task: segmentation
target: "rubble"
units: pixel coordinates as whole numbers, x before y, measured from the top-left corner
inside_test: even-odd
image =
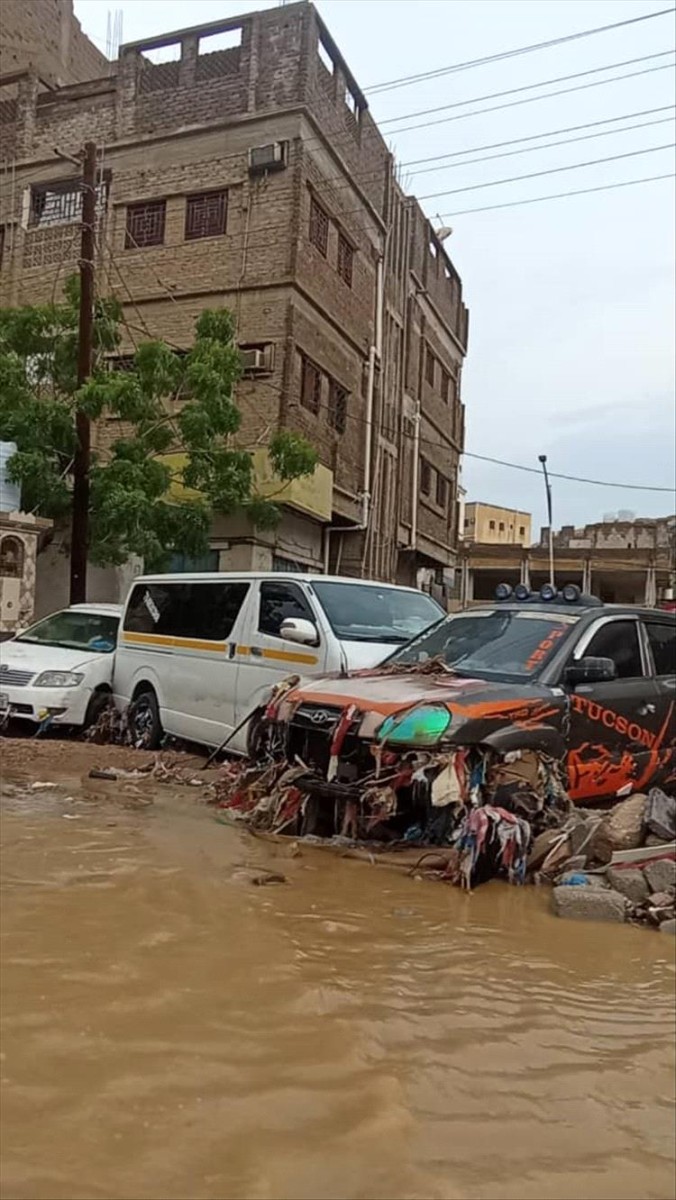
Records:
[[[676,862],[672,859],[658,859],[647,864],[644,869],[644,874],[651,892],[676,891]]]
[[[615,851],[635,849],[643,844],[647,795],[635,794],[618,804],[607,817],[602,820],[594,834],[591,850],[598,861],[609,863]]]
[[[643,872],[639,868],[631,867],[609,867],[606,872],[606,878],[611,887],[623,895],[634,904],[640,904],[647,900],[650,893],[650,888]]]

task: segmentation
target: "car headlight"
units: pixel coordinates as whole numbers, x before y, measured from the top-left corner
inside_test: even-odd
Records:
[[[77,687],[82,681],[84,677],[82,674],[70,672],[46,671],[39,675],[32,685],[37,687],[58,688],[66,688]]]
[[[416,707],[399,714],[395,714],[387,718],[378,729],[376,736],[378,741],[386,742],[390,745],[430,746],[435,744],[443,737],[451,723],[451,714],[445,706],[429,704]]]

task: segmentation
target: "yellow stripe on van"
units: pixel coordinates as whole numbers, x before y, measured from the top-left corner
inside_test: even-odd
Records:
[[[132,645],[140,645],[213,652],[220,654],[225,654],[228,648],[228,643],[203,640],[184,637],[130,632],[124,631],[123,636],[124,643]]]
[[[270,649],[264,649],[262,652],[262,658],[283,662],[310,665],[316,665],[318,661],[317,655],[301,654],[293,652],[281,651]]]

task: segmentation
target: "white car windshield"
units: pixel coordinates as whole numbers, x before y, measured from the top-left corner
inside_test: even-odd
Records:
[[[422,592],[400,590],[385,586],[381,587],[329,581],[313,583],[313,588],[323,607],[334,632],[339,639],[347,641],[379,642],[396,644],[405,642],[440,619],[444,614],[439,605],[428,595]]]
[[[112,653],[116,645],[119,617],[112,614],[65,610],[48,617],[34,625],[16,638],[17,642],[28,643],[101,653]]]
[[[502,609],[470,612],[451,617],[415,640],[391,657],[387,662],[419,664],[434,658],[440,658],[458,674],[483,678],[499,678],[508,681],[518,681],[533,677],[547,663],[577,622],[578,617],[569,613]]]

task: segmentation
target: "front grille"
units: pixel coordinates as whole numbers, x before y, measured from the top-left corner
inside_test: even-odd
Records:
[[[31,681],[35,675],[35,671],[28,671],[11,668],[4,665],[0,665],[0,689],[5,685],[9,686],[22,687],[27,686]]]
[[[326,733],[334,728],[342,712],[341,707],[306,704],[298,707],[293,716],[293,725],[302,728]]]

